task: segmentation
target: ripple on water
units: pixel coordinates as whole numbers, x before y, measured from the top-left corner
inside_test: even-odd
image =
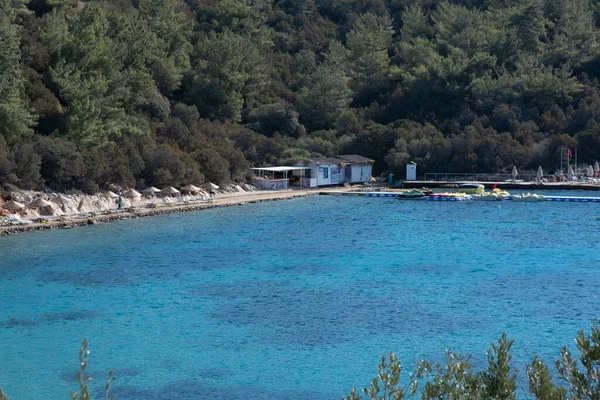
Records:
[[[210,314],[221,323],[240,325],[252,325],[267,327],[268,336],[262,338],[266,342],[279,342],[304,346],[320,346],[361,340],[373,334],[384,335],[434,335],[440,332],[455,332],[466,328],[473,329],[486,322],[485,316],[456,318],[436,312],[412,299],[408,291],[397,291],[391,296],[377,296],[377,283],[371,284],[359,283],[352,287],[344,287],[336,289],[327,289],[295,286],[285,281],[271,281],[267,282],[240,282],[234,285],[211,285],[201,286],[196,289],[197,295],[229,299]]]
[[[74,388],[72,371],[82,338],[87,338],[93,351],[89,365],[99,383],[111,368],[120,376],[114,387],[119,399],[216,398],[262,399],[267,398],[305,399],[338,398],[352,386],[367,384],[374,374],[380,355],[394,349],[408,366],[422,357],[443,362],[445,348],[472,353],[475,367],[486,366],[485,349],[505,331],[515,340],[513,361],[523,369],[534,353],[549,361],[558,358],[561,346],[571,344],[579,329],[585,329],[598,314],[600,280],[596,204],[547,203],[539,204],[502,203],[501,207],[482,203],[401,202],[385,199],[322,197],[136,220],[55,232],[40,232],[0,239],[0,359],[0,382],[11,398],[61,398]],[[34,383],[28,376],[37,370]]]
[[[172,400],[174,396],[183,399],[238,399],[253,400],[276,399],[303,400],[324,400],[329,398],[316,392],[297,390],[299,391],[268,391],[263,389],[258,386],[242,386],[228,385],[225,387],[217,387],[202,383],[195,380],[190,380],[172,383],[154,390],[144,389],[133,387],[116,388],[114,392],[118,398],[124,398],[130,400]]]

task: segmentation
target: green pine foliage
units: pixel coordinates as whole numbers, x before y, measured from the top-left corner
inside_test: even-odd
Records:
[[[406,373],[396,355],[392,351],[387,357],[383,356],[376,375],[368,386],[361,390],[351,389],[349,395],[341,397],[345,400],[353,400],[368,399],[372,400],[387,399],[402,400],[420,397],[423,400],[445,399],[450,400],[508,400],[522,397],[541,400],[594,399],[600,398],[600,327],[593,322],[589,334],[581,330],[576,340],[579,357],[575,359],[566,347],[562,349],[561,357],[555,364],[558,376],[553,377],[548,366],[536,356],[526,367],[526,387],[517,387],[523,384],[519,379],[517,370],[511,364],[511,349],[514,342],[503,333],[496,343],[492,343],[487,353],[488,361],[487,369],[477,371],[473,369],[469,355],[465,356],[448,351],[445,364],[432,364],[426,361],[419,361],[412,372]]]
[[[507,172],[512,168],[553,170],[559,163],[560,146],[578,147],[580,162],[593,163],[600,152],[600,6],[596,0],[465,0],[461,1],[321,0],[89,0],[0,0],[0,186],[38,189],[49,186],[55,189],[93,191],[112,183],[128,186],[194,183],[210,178],[221,182],[248,178],[248,166],[261,166],[338,152],[356,152],[375,159],[375,173],[399,172],[407,159],[419,163],[420,172]],[[74,162],[55,160],[68,155]]]

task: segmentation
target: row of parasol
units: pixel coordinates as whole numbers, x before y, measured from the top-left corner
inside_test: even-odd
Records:
[[[171,186],[169,186],[161,190],[155,187],[149,187],[141,191],[141,193],[131,188],[120,195],[127,198],[141,198],[143,194],[147,196],[159,195],[174,196],[181,194],[182,192],[191,194],[205,191],[213,191],[219,189],[219,186],[211,182],[207,182],[199,187],[190,184],[184,187],[179,190]],[[113,192],[109,191],[103,194],[108,198],[117,198],[120,196]]]
[[[3,208],[10,211],[16,211],[27,208],[44,208],[52,206],[54,203],[62,205],[69,204],[71,200],[65,196],[61,195],[52,198],[53,202],[39,198],[26,205],[16,201],[11,200],[5,203],[2,207]]]
[[[199,187],[194,185],[187,185],[179,190],[171,186],[165,188],[161,190],[154,187],[145,188],[141,193],[131,188],[120,195],[127,198],[142,198],[142,193],[148,196],[156,195],[175,196],[181,194],[182,192],[191,194],[198,193],[205,191],[213,191],[219,189],[219,186],[211,182],[207,182]],[[17,211],[27,208],[40,209],[52,206],[54,204],[65,205],[70,203],[71,199],[61,194],[52,198],[52,202],[41,198],[39,198],[26,205],[22,203],[12,200],[5,203],[5,204],[1,207],[9,211]],[[120,196],[112,191],[107,191],[102,195],[107,198],[117,198]]]

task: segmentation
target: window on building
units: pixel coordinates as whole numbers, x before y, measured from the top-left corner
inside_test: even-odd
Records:
[[[328,179],[329,177],[329,168],[327,167],[321,167],[319,168],[322,173],[323,177],[323,179]]]

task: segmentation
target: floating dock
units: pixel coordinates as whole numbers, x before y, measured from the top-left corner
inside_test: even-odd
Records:
[[[546,201],[565,202],[600,202],[600,197],[585,197],[563,196],[544,196],[544,200]]]
[[[368,197],[398,197],[403,193],[401,192],[366,192],[362,194]]]
[[[319,195],[340,196],[355,196],[378,197],[392,198],[401,197],[402,193],[400,192],[374,192],[320,192]],[[588,197],[566,196],[550,196],[544,195],[544,201],[565,202],[593,202],[600,203],[600,197]],[[436,196],[427,196],[420,198],[414,198],[417,200],[421,199],[439,201],[460,201],[469,199],[468,195],[461,197],[448,197],[448,198]],[[512,201],[512,196],[505,196],[505,200]]]
[[[548,182],[542,183],[536,182],[480,181],[409,181],[403,180],[396,183],[393,187],[402,188],[421,188],[423,187],[445,189],[457,188],[461,184],[483,184],[487,191],[493,187],[500,189],[514,189],[531,191],[542,190],[561,190],[565,191],[576,190],[592,190],[596,191],[600,190],[600,184],[577,182]]]
[[[565,202],[596,202],[600,203],[600,197],[588,197],[566,196],[548,196],[544,195],[544,201]],[[441,197],[433,195],[434,196],[425,196],[424,199],[426,200],[443,201],[461,201],[466,200],[471,198],[467,195],[460,197]],[[396,192],[367,192],[363,194],[369,197],[399,197],[400,193]],[[505,200],[512,200],[512,196],[505,196]]]
[[[365,196],[365,192],[345,192],[339,191],[341,192],[319,192],[319,195],[336,196]]]

